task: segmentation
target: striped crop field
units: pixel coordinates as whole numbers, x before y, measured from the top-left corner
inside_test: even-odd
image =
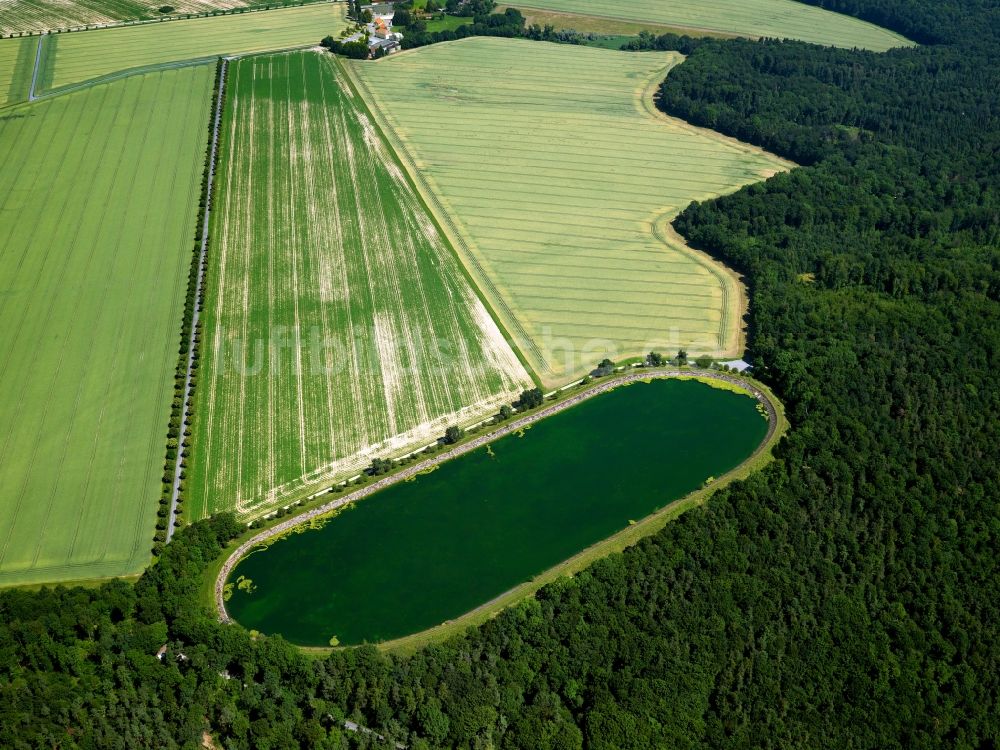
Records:
[[[77,28],[126,21],[164,18],[156,9],[168,4],[172,9],[168,16],[200,13],[246,7],[260,3],[243,0],[172,0],[165,2],[126,0],[0,0],[0,35],[28,32],[37,33],[55,29]]]
[[[396,146],[484,294],[534,370],[550,386],[593,367],[600,359],[639,355],[651,350],[729,355],[741,353],[741,286],[725,268],[686,247],[670,230],[669,220],[693,200],[704,200],[764,178],[790,165],[767,153],[656,113],[649,92],[681,58],[673,53],[635,53],[507,39],[476,38],[429,47],[348,68],[396,141]]]
[[[893,47],[912,46],[912,42],[893,32],[855,18],[792,0],[634,0],[624,3],[607,0],[529,0],[526,6],[534,9],[576,14],[589,17],[606,18],[611,22],[624,21],[646,22],[653,25],[672,27],[679,30],[703,31],[757,37],[788,38],[828,46],[884,51]],[[572,29],[573,24],[568,21],[562,25]]]
[[[38,44],[38,38],[20,38],[0,40],[0,106],[25,101],[28,95],[33,68],[35,55]]]
[[[207,288],[192,468],[185,492],[192,519],[229,508],[247,516],[267,511],[291,497],[358,472],[376,457],[385,458],[436,440],[449,425],[486,417],[530,384],[530,378],[465,277],[460,266],[365,111],[364,103],[352,95],[333,56],[312,51],[246,58],[233,63],[229,76]]]
[[[149,74],[6,110],[0,120],[0,368],[0,585],[136,574],[149,560],[161,482],[182,311],[190,264],[214,70],[207,66]]]
[[[135,26],[54,35],[47,38],[40,87],[44,90],[56,89],[120,71],[219,56],[315,45],[326,35],[335,35],[346,26],[345,3],[319,3],[300,7]]]
[[[75,27],[91,24],[109,23],[117,20],[146,18],[154,11],[154,4],[137,2],[133,0],[4,0],[0,5],[0,35],[23,32],[43,32],[51,29]]]

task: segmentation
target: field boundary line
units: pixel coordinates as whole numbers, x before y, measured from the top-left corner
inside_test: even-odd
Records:
[[[769,428],[760,444],[746,460],[708,487],[705,497],[717,488],[736,478],[739,473],[767,453],[786,425],[780,403],[765,387],[735,375],[716,371],[670,368],[633,372],[615,376],[591,386],[563,401],[527,414],[470,441],[430,458],[418,462],[388,477],[279,523],[252,536],[230,552],[217,572],[213,588],[215,610],[221,622],[234,623],[225,607],[225,587],[230,574],[247,554],[296,527],[325,516],[389,487],[416,477],[445,462],[476,450],[503,437],[520,431],[539,421],[572,407],[586,400],[624,385],[656,379],[700,379],[716,381],[740,389],[755,399],[765,410]],[[592,550],[593,545],[529,581],[504,593],[446,625],[481,614],[488,608],[491,613],[495,604],[515,594],[515,600],[528,593],[528,588],[551,570],[559,570]],[[691,504],[691,497],[701,490],[668,504],[639,523],[645,527],[685,501]],[[385,643],[382,647],[392,648],[428,631]],[[631,526],[597,544],[603,545],[636,527]],[[325,653],[331,649],[316,649]]]
[[[408,178],[427,211],[449,246],[460,267],[510,346],[536,385],[544,385],[539,371],[549,371],[544,358],[518,318],[492,282],[455,225],[450,212],[446,210],[433,190],[429,188],[406,149],[404,140],[389,123],[368,86],[355,74],[350,65],[336,59],[336,64],[344,73],[349,85],[360,100]],[[515,340],[508,331],[512,326],[522,337]],[[530,348],[537,361],[526,354],[523,348]],[[508,316],[500,316],[498,308],[505,310]],[[465,252],[458,252],[460,246]],[[488,288],[493,294],[486,294]]]
[[[749,298],[741,275],[721,261],[691,246],[681,234],[674,229],[672,221],[681,211],[668,211],[654,218],[650,223],[651,232],[655,239],[667,247],[681,252],[694,260],[718,280],[722,294],[720,324],[720,334],[718,356],[740,356],[746,344],[746,328],[742,321],[749,310]],[[708,128],[703,128],[667,114],[655,106],[659,89],[672,70],[682,65],[686,58],[681,55],[681,61],[663,71],[664,78],[660,79],[658,74],[652,75],[639,92],[640,104],[645,113],[657,121],[666,121],[670,124],[710,137],[720,144],[736,150],[768,157],[776,164],[776,171],[790,171],[799,165],[754,145],[730,137]],[[758,180],[729,192],[737,192],[744,187],[766,181],[771,175],[765,175]],[[718,193],[695,200],[709,200],[717,198],[728,193]],[[738,317],[735,321],[729,320],[734,316],[732,308],[734,300]]]
[[[738,273],[721,262],[689,245],[683,236],[673,228],[672,221],[678,213],[670,210],[651,221],[652,235],[666,247],[690,257],[719,281],[722,296],[721,307],[719,349],[714,353],[717,358],[741,356],[745,347],[746,331],[743,319],[749,309],[749,298],[746,292],[744,283]]]
[[[742,153],[749,153],[766,157],[773,162],[790,170],[800,165],[755,145],[724,134],[710,128],[695,125],[681,118],[670,115],[656,105],[660,87],[669,77],[671,72],[681,66],[687,60],[686,56],[679,53],[673,53],[679,58],[678,62],[651,76],[637,90],[637,98],[643,111],[656,122],[665,120],[675,127],[709,138],[720,144]]]
[[[94,86],[110,83],[133,76],[157,72],[211,64],[222,58],[231,60],[260,55],[278,54],[310,49],[316,46],[314,43],[288,47],[240,53],[221,53],[209,56],[185,59],[128,68],[74,83],[66,84],[35,95],[33,99],[26,102],[20,102],[10,106],[23,106],[32,102],[44,100],[71,93]]]
[[[221,62],[217,95],[214,109],[206,189],[206,197],[199,251],[193,308],[189,334],[187,360],[182,403],[182,414],[189,413],[191,402],[191,382],[196,350],[196,342],[202,303],[203,286],[205,274],[204,267],[207,250],[213,195],[213,185],[218,150],[219,132],[226,87],[226,79],[229,59],[223,58]],[[191,437],[185,436],[183,428],[179,434],[177,458],[175,463],[170,506],[167,518],[168,526],[165,540],[169,543],[176,527],[177,505],[180,492],[181,474],[183,470],[181,458],[190,447]]]

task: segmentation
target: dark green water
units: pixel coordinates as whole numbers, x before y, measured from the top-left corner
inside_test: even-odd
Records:
[[[390,639],[413,633],[461,615],[672,501],[699,487],[710,476],[720,476],[746,459],[764,438],[768,426],[752,398],[692,381],[658,380],[624,387],[589,400],[531,427],[520,437],[512,435],[481,448],[411,482],[403,482],[354,505],[319,529],[290,536],[240,562],[232,576],[248,576],[257,588],[251,594],[236,590],[227,605],[229,613],[246,627],[281,635],[300,645],[326,645],[335,634],[343,644]]]

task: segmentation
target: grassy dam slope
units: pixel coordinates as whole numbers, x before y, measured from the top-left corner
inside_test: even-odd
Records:
[[[214,68],[204,66],[137,76],[9,111],[0,120],[0,311],[0,585],[133,574],[148,562],[160,485],[181,313],[190,262]]]
[[[381,141],[360,101],[351,95],[331,55],[303,52],[241,59],[232,65],[229,79],[207,293],[189,506],[195,518],[223,509],[257,515],[328,479],[360,470],[373,460],[438,438],[449,424],[485,417],[529,384],[529,377],[475,293],[391,153]]]
[[[741,291],[735,278],[723,267],[690,250],[670,232],[669,220],[692,201],[711,198],[785,169],[789,164],[760,150],[661,115],[651,102],[651,91],[682,58],[674,53],[629,54],[616,51],[506,39],[477,38],[439,45],[349,68],[379,115],[483,292],[536,371],[550,385],[592,367],[607,353],[614,357],[643,354],[652,348],[728,355],[741,353]]]
[[[634,0],[624,3],[607,0],[530,0],[522,7],[608,19],[609,23],[625,21],[641,22],[683,30],[715,32],[753,37],[788,38],[822,45],[883,51],[895,47],[913,45],[910,41],[895,33],[858,19],[791,0]],[[573,29],[572,18],[561,24],[553,18],[545,21]]]

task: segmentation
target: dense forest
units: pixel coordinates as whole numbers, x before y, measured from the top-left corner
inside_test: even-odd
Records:
[[[751,288],[750,347],[759,373],[785,401],[793,428],[778,446],[778,460],[636,546],[555,585],[468,634],[403,659],[362,646],[312,661],[275,636],[253,639],[239,627],[218,625],[199,597],[200,573],[241,526],[224,516],[183,529],[136,585],[0,592],[0,747],[198,748],[207,729],[222,748],[356,747],[583,748],[590,750],[715,747],[996,748],[1000,739],[1000,385],[1000,5],[984,0],[837,0],[817,3],[878,22],[925,44],[880,55],[775,41],[685,41],[691,56],[663,84],[659,103],[667,112],[766,147],[805,166],[725,198],[689,207],[675,224],[692,243],[744,272]],[[342,730],[345,717],[377,731],[382,737]],[[665,36],[649,43],[670,48],[684,40]]]

